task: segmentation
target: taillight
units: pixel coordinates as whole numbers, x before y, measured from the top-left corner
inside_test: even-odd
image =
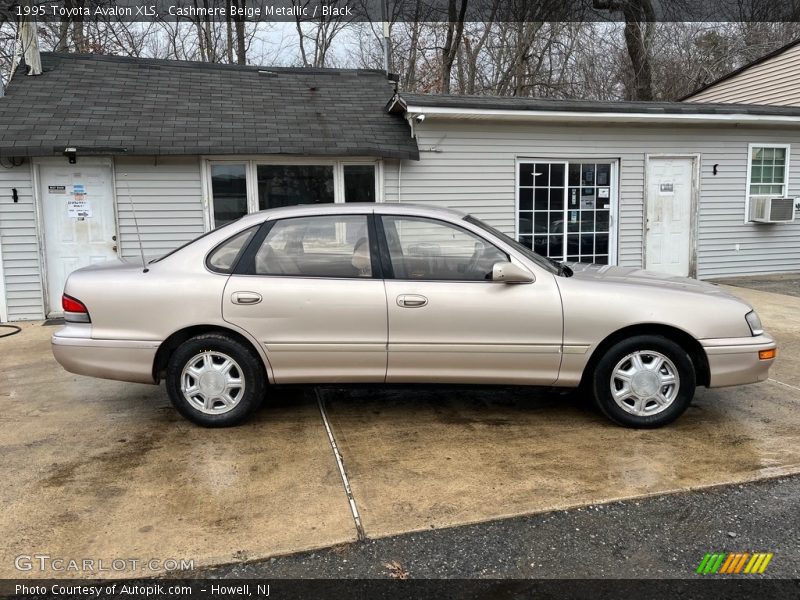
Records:
[[[78,300],[68,295],[64,294],[62,296],[62,307],[64,311],[64,315],[65,321],[70,322],[87,323],[91,321],[86,306]]]

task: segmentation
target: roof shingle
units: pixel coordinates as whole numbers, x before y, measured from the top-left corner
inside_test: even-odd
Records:
[[[232,154],[277,154],[376,157],[418,159],[418,149],[402,116],[387,114],[384,107],[394,92],[384,73],[370,70],[270,68],[108,56],[42,53],[43,75],[29,78],[19,68],[0,101],[0,156],[45,156],[60,153],[67,146],[80,146],[85,153],[107,153],[110,146],[124,148],[128,155],[166,155],[207,153]]]

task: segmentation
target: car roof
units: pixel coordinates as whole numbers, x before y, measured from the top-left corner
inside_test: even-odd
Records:
[[[440,218],[457,221],[463,219],[467,213],[447,208],[427,205],[408,203],[392,203],[357,202],[353,203],[331,203],[298,205],[264,210],[247,215],[242,218],[242,222],[253,223],[269,220],[305,216],[335,214],[394,214]]]

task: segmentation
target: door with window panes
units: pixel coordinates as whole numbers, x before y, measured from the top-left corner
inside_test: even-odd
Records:
[[[580,161],[576,160],[538,161],[519,161],[518,172],[518,199],[517,232],[519,241],[540,254],[561,261],[609,264],[613,255],[612,218],[615,200],[613,180],[615,163],[611,161]]]

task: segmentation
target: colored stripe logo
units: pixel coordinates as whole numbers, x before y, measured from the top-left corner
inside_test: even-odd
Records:
[[[764,573],[769,563],[773,559],[774,553],[752,553],[744,552],[742,553],[706,553],[696,571],[697,574],[760,574]]]

